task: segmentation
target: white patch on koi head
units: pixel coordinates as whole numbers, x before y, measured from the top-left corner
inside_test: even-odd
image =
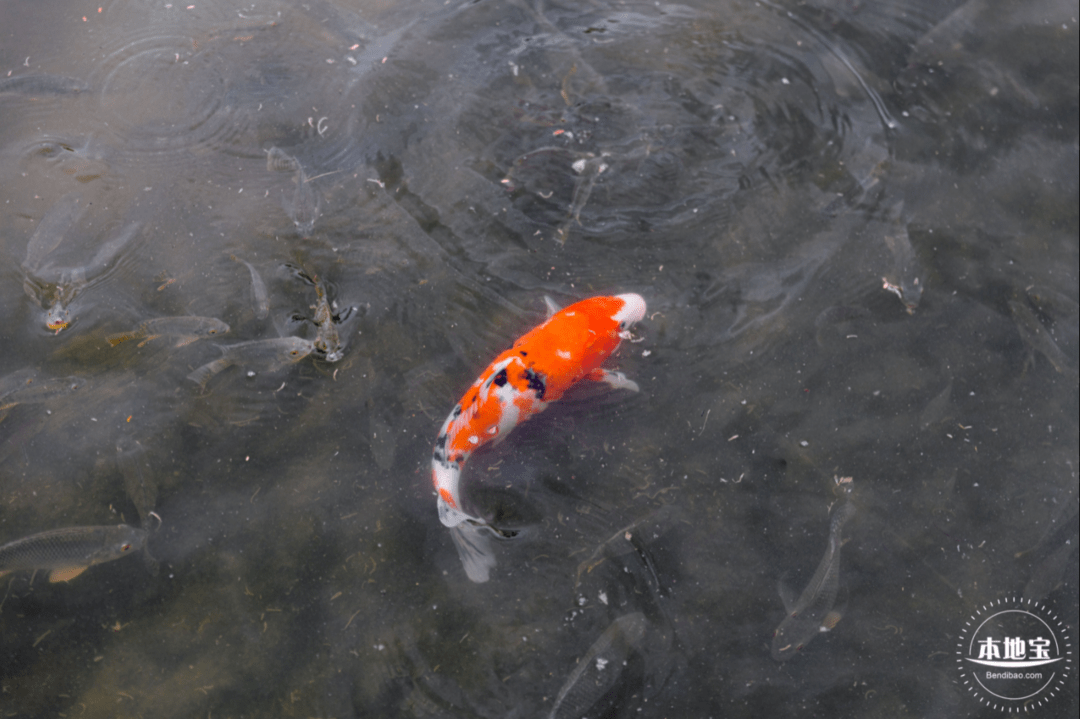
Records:
[[[628,293],[615,296],[616,298],[622,300],[624,304],[612,317],[612,320],[620,324],[620,329],[627,329],[635,323],[640,321],[644,318],[646,311],[646,304],[644,300],[640,295],[633,293]]]
[[[560,358],[564,360],[571,360],[572,355],[569,351],[563,350],[556,350],[556,355]]]

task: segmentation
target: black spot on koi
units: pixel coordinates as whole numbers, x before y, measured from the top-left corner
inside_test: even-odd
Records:
[[[492,383],[497,386],[500,387],[504,386],[508,381],[508,376],[506,368],[504,368],[492,378]]]
[[[546,388],[545,382],[542,376],[531,368],[527,368],[524,373],[528,383],[528,388],[535,391],[538,400],[543,401]]]

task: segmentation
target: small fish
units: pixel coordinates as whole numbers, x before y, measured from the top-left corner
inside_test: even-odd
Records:
[[[586,158],[580,158],[574,161],[571,167],[577,175],[574,186],[571,202],[566,221],[559,227],[556,233],[556,239],[564,244],[569,234],[571,224],[575,222],[580,225],[580,214],[588,200],[599,176],[610,167],[607,161],[608,155],[605,153],[598,157],[591,155]]]
[[[524,335],[490,364],[464,395],[444,422],[435,442],[432,463],[432,480],[438,495],[439,517],[445,526],[454,527],[464,522],[486,524],[463,511],[460,492],[460,477],[464,464],[475,450],[491,441],[501,439],[517,425],[545,409],[548,404],[559,399],[571,386],[584,379],[606,382],[614,387],[637,390],[637,385],[618,372],[603,369],[599,366],[616,350],[632,325],[644,317],[646,306],[642,297],[635,293],[585,299],[552,314],[549,319]]]
[[[142,224],[137,221],[127,224],[117,236],[102,244],[95,255],[88,264],[76,268],[56,267],[49,262],[31,270],[25,265],[24,290],[46,310],[46,327],[57,333],[69,326],[72,320],[71,305],[83,291],[105,279],[117,265],[116,258],[135,236]]]
[[[116,442],[117,465],[124,479],[125,490],[140,515],[141,525],[144,529],[148,527],[148,519],[155,509],[157,497],[157,487],[149,470],[146,449],[135,439],[128,437],[122,437]]]
[[[278,147],[271,147],[267,151],[267,170],[270,172],[289,172],[294,173],[300,169],[300,163],[296,158],[286,153]]]
[[[312,341],[296,337],[288,337],[263,340],[257,340],[219,347],[224,353],[222,357],[200,367],[188,375],[188,379],[203,387],[217,374],[233,365],[252,366],[258,367],[263,371],[273,371],[282,367],[299,361],[310,354],[315,349]]]
[[[1045,327],[1026,301],[1020,300],[1010,300],[1008,304],[1019,335],[1032,351],[1041,353],[1060,374],[1077,376],[1077,369],[1057,344],[1049,330]]]
[[[148,536],[145,530],[122,524],[113,526],[72,527],[42,532],[0,546],[0,576],[14,571],[29,570],[49,570],[49,582],[70,581],[91,566],[115,560],[143,549]]]
[[[902,302],[908,314],[913,314],[919,304],[923,289],[919,276],[922,270],[915,253],[902,217],[903,203],[899,202],[888,210],[894,229],[890,234],[884,236],[885,243],[893,257],[894,268],[891,274],[892,279],[887,276],[882,278],[884,289],[896,295]]]
[[[32,74],[0,79],[0,94],[9,93],[15,93],[30,96],[75,94],[89,90],[89,85],[83,80],[64,76],[48,74]]]
[[[314,307],[315,315],[312,321],[317,327],[317,334],[314,342],[315,350],[322,355],[326,361],[331,363],[339,361],[343,357],[344,351],[335,323],[335,317],[328,299],[322,282],[314,279],[317,296],[317,303]]]
[[[286,208],[289,215],[302,238],[309,237],[317,220],[320,200],[309,179],[302,169],[297,169],[295,177],[296,186],[290,206]]]
[[[781,596],[788,614],[774,632],[771,648],[773,659],[784,661],[794,656],[812,639],[819,633],[831,630],[840,619],[840,614],[832,610],[839,588],[840,551],[842,544],[841,533],[843,525],[855,514],[855,507],[850,500],[846,500],[833,512],[827,549],[812,578],[797,600],[793,602],[782,586]]]
[[[215,318],[191,316],[157,318],[144,321],[136,328],[127,332],[108,335],[105,340],[114,347],[123,342],[136,339],[143,340],[136,346],[141,347],[152,340],[165,336],[178,336],[179,340],[174,347],[182,347],[202,339],[220,336],[230,331],[229,324]]]
[[[570,718],[577,719],[584,716],[614,687],[621,674],[630,653],[643,639],[648,623],[644,615],[640,611],[618,617],[594,643],[581,659],[558,693],[548,719]]]
[[[254,300],[256,317],[261,320],[268,316],[270,307],[267,289],[263,279],[253,265],[246,261],[236,257],[235,255],[230,255],[231,259],[246,266],[249,271],[251,278]]]
[[[4,410],[19,404],[28,404],[44,402],[52,398],[74,392],[84,384],[84,380],[74,376],[59,378],[38,379],[27,375],[24,380],[12,383],[12,386],[7,386],[7,377],[0,384],[0,410]]]

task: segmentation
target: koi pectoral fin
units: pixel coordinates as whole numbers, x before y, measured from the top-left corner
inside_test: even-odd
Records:
[[[585,378],[592,381],[603,382],[616,389],[625,389],[636,392],[640,389],[637,383],[630,379],[622,372],[597,368],[586,374]]]
[[[70,581],[84,572],[88,566],[76,566],[74,567],[63,567],[54,569],[50,572],[48,580],[51,584],[62,581]]]

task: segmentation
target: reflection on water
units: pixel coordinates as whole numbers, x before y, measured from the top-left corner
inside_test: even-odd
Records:
[[[116,0],[85,16],[64,1],[5,5],[0,74],[0,348],[0,546],[55,530],[129,527],[145,545],[144,562],[105,561],[63,582],[23,569],[0,578],[0,715],[13,716],[543,717],[548,716],[998,716],[961,685],[954,640],[973,610],[1006,594],[1042,600],[1073,629],[1080,622],[1075,567],[1078,503],[1078,100],[1076,3],[900,0],[870,3],[365,2],[150,4]],[[543,317],[544,295],[565,306],[589,295],[641,293],[650,311],[612,360],[641,391],[572,394],[471,460],[461,491],[504,532],[489,539],[489,581],[473,584],[435,510],[428,471],[432,439],[455,401],[490,360]],[[782,663],[769,650],[784,613],[776,589],[785,573],[801,588],[822,559],[837,478],[854,477],[836,596],[844,619]],[[1046,717],[1076,714],[1075,681],[1045,706]]]

